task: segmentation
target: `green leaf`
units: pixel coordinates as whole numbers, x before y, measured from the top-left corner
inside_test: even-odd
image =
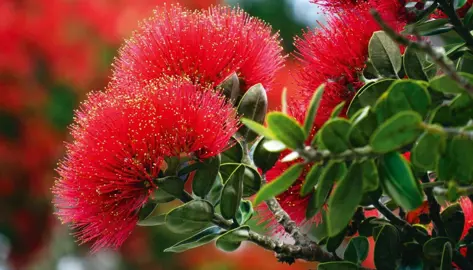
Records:
[[[262,202],[270,198],[278,195],[282,193],[288,189],[295,182],[302,172],[304,168],[304,164],[300,163],[293,165],[277,178],[269,183],[263,186],[256,196],[253,203],[255,207]]]
[[[376,165],[375,164],[374,160],[370,159],[362,162],[361,163],[363,175],[363,188],[364,192],[368,192],[377,190],[379,186],[379,177]]]
[[[246,200],[242,200],[240,203],[239,208],[236,215],[236,219],[240,225],[243,224],[244,224],[249,220],[250,220],[254,213],[254,212],[251,201]]]
[[[448,75],[444,74],[433,78],[430,82],[430,87],[436,91],[438,91],[444,93],[448,93],[457,94],[462,93],[466,91],[464,88],[457,84],[457,82],[449,77]],[[473,74],[471,74],[463,72],[459,72],[459,75],[469,82],[470,84],[473,83]]]
[[[369,140],[373,133],[377,127],[377,120],[375,114],[371,111],[370,107],[365,107],[354,114],[351,120],[352,121],[352,125],[348,133],[350,144],[354,147],[360,147],[365,146],[369,144]]]
[[[245,167],[245,171],[243,177],[243,197],[249,197],[254,195],[260,190],[261,186],[261,175],[255,169],[250,166],[245,164],[233,163],[228,163],[220,165],[220,171],[223,180],[226,184],[226,182],[233,171],[240,165]]]
[[[158,209],[158,204],[154,201],[150,200],[144,205],[143,205],[139,211],[138,216],[138,225],[143,226],[153,226],[162,225],[162,224]],[[145,225],[147,224],[151,224],[149,225]]]
[[[223,188],[223,181],[222,177],[220,173],[218,173],[216,179],[215,177],[214,182],[212,185],[210,192],[205,196],[205,200],[206,200],[213,204],[212,205],[216,206],[220,201],[221,192]]]
[[[428,36],[435,35],[448,32],[449,31],[453,29],[453,27],[446,25],[448,23],[448,19],[440,18],[442,19],[437,19],[425,21],[426,22],[417,23],[415,24],[413,29],[411,30],[422,36]]]
[[[296,149],[301,148],[304,144],[305,139],[306,135],[303,129],[295,119],[279,112],[272,112],[268,114],[267,119],[268,126],[269,128],[275,136],[275,138],[283,143],[287,146],[292,149]]]
[[[394,226],[390,225],[383,225],[381,229],[377,235],[375,247],[374,252],[374,261],[377,269],[381,269],[392,270],[396,269],[397,261],[400,256],[400,242],[399,235],[397,230]]]
[[[378,31],[373,34],[370,40],[368,50],[370,59],[377,71],[384,77],[397,77],[397,73],[401,70],[402,60],[400,52],[399,47],[384,31]]]
[[[286,145],[279,141],[275,140],[268,140],[270,141],[265,141],[263,144],[264,149],[270,152],[275,153],[279,153],[286,149],[287,148]]]
[[[362,236],[358,236],[360,237],[355,237],[351,239],[344,253],[344,259],[357,264],[361,264],[366,258],[368,254],[369,248],[369,243],[367,238]]]
[[[463,230],[465,219],[461,206],[457,202],[456,204],[451,205],[441,212],[441,218],[448,236],[455,243],[459,241],[461,237]]]
[[[373,83],[369,83],[364,86],[360,89],[352,100],[348,109],[347,114],[350,118],[360,109],[367,106],[374,106],[381,95],[387,91],[387,90],[395,80],[391,79],[383,79]]]
[[[351,220],[362,198],[363,192],[363,173],[361,164],[357,163],[353,163],[344,178],[336,184],[337,186],[330,197],[328,203],[328,207],[330,210],[328,212],[327,220],[328,236],[334,236],[343,231]]]
[[[443,249],[441,262],[440,269],[443,270],[449,270],[453,269],[452,266],[453,253],[452,246],[448,241],[446,244],[445,242]]]
[[[374,223],[370,222],[377,219],[374,217],[368,217],[368,218],[362,221],[359,227],[358,233],[359,231],[360,236],[369,237],[373,236],[373,229],[375,226],[379,226],[376,224],[372,224]]]
[[[378,169],[380,176],[380,182],[382,185],[385,192],[401,207],[408,211],[418,208],[423,202],[423,196],[420,190],[417,179],[415,179],[407,162],[398,152],[392,152],[381,157]]]
[[[342,243],[345,238],[347,231],[346,227],[345,229],[336,235],[327,239],[326,247],[328,252],[334,253]]]
[[[332,110],[330,117],[332,119],[338,117],[344,108],[345,106],[345,101],[344,101],[340,103]]]
[[[473,6],[469,8],[465,16],[464,17],[463,22],[465,26],[469,29],[471,29],[473,25]]]
[[[311,192],[318,181],[322,171],[322,169],[319,165],[315,164],[311,167],[311,168],[304,181],[301,188],[300,193],[301,196],[304,197]]]
[[[237,111],[239,115],[245,118],[257,122],[255,123],[263,124],[266,115],[268,104],[267,96],[264,87],[260,84],[256,84],[249,89],[247,91],[243,96],[238,106]],[[252,133],[252,128],[248,129],[248,127],[242,126],[238,132],[240,134],[249,141],[253,141],[257,136],[258,131]]]
[[[316,191],[317,190],[313,189],[310,194],[310,198],[307,206],[305,215],[307,220],[308,220],[315,216],[319,210],[316,206]]]
[[[232,147],[221,154],[221,163],[239,163],[242,161],[243,155],[243,148],[241,144],[238,140],[237,140],[233,138],[231,140],[234,144]]]
[[[212,220],[214,216],[214,210],[213,206],[210,202],[202,200],[194,200],[175,208],[166,214],[165,222],[166,220],[166,225],[172,232],[179,233],[191,233],[202,229],[207,227]]]
[[[442,133],[440,129],[440,132],[424,132],[417,140],[411,152],[411,162],[416,166],[423,169],[428,170],[435,170],[436,167],[441,154],[445,151],[446,143],[446,134]]]
[[[247,226],[241,226],[243,227],[236,228],[228,231],[217,238],[216,245],[218,248],[224,251],[229,252],[235,251],[241,244],[241,242],[247,240],[249,237],[249,227]]]
[[[200,232],[186,239],[181,241],[170,247],[164,250],[164,252],[170,252],[179,253],[201,246],[207,244],[215,239],[221,234],[222,230],[219,226],[213,226],[208,228],[207,228]]]
[[[454,5],[453,7],[456,9],[460,9],[461,8],[467,3],[467,0],[455,0],[453,1]]]
[[[320,270],[358,270],[359,268],[356,264],[349,262],[345,262],[333,262],[319,263],[317,269]]]
[[[330,161],[323,169],[319,179],[318,184],[316,195],[315,205],[317,209],[320,209],[325,203],[334,183],[344,178],[347,172],[347,168],[345,163],[341,163],[333,161]]]
[[[386,96],[386,101],[390,111],[393,113],[401,111],[410,110],[417,111],[423,118],[429,110],[431,104],[431,100],[430,95],[427,90],[427,84],[424,82],[409,80],[401,80],[396,82],[389,87],[387,98]]]
[[[266,150],[263,146],[265,142],[268,142],[268,139],[264,138],[258,142],[253,153],[253,160],[255,164],[258,168],[262,170],[263,173],[269,170],[274,166],[278,159],[280,155],[281,154],[272,152]]]
[[[422,118],[418,113],[411,111],[405,111],[397,114],[390,118],[384,123],[378,127],[371,138],[370,143],[373,151],[379,153],[385,153],[393,151],[411,143],[416,140],[418,136],[422,133]]]
[[[260,124],[256,122],[246,118],[242,118],[241,121],[243,124],[253,131],[265,137],[270,139],[274,139],[275,137],[273,133],[267,128]]]
[[[444,249],[445,244],[450,242],[449,238],[445,237],[437,237],[429,240],[424,244],[423,249],[424,254],[425,258],[432,262],[433,263],[438,266],[441,264],[442,256]]]
[[[429,64],[426,57],[425,53],[418,51],[414,49],[410,46],[408,46],[405,51],[403,59],[404,70],[409,78],[412,79],[427,81],[432,77],[435,76],[436,69],[425,69]]]
[[[455,178],[459,183],[467,185],[472,183],[473,179],[473,154],[473,141],[467,138],[459,137],[455,137],[451,142],[448,149],[449,153],[449,157],[454,160],[453,161],[456,167],[454,172]]]
[[[223,81],[218,87],[218,88],[222,89],[222,92],[224,96],[232,102],[232,104],[235,104],[241,93],[240,85],[238,76],[235,71]]]
[[[330,151],[334,153],[340,153],[345,151],[349,149],[350,145],[348,139],[348,135],[351,125],[349,121],[345,119],[339,118],[335,118],[337,119],[332,119],[326,122],[320,131],[320,139],[324,146]]]
[[[235,217],[240,204],[241,199],[243,194],[243,179],[245,171],[245,166],[240,165],[230,174],[223,187],[222,192],[220,204],[220,208],[222,215],[225,219],[231,219]]]
[[[165,191],[165,192],[178,198],[181,196],[184,189],[184,182],[181,178],[174,176],[167,176],[169,177],[159,178],[158,181],[158,189],[161,189]]]
[[[168,193],[161,189],[155,189],[150,198],[151,199],[156,202],[159,203],[165,203],[173,201],[175,198],[176,197]]]
[[[304,123],[304,131],[308,136],[311,132],[317,112],[319,108],[322,97],[324,92],[325,86],[325,84],[321,84],[316,90],[312,97],[308,107]]]
[[[193,193],[202,198],[204,198],[210,191],[214,183],[218,173],[221,161],[220,155],[204,160],[202,167],[197,170],[194,176],[192,183],[192,187]]]
[[[186,166],[181,168],[178,172],[177,176],[181,177],[182,176],[189,174],[189,173],[198,169],[204,166],[203,162],[192,162],[194,163],[189,164]]]

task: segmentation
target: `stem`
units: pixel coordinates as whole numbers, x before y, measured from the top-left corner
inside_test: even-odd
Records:
[[[441,210],[440,206],[433,195],[433,184],[429,187],[425,188],[428,184],[442,183],[443,184],[442,182],[430,182],[429,176],[426,173],[421,179],[423,183],[422,185],[424,189],[424,191],[427,196],[429,207],[429,215],[433,223],[435,232],[440,236],[445,236],[447,235],[445,227],[440,215],[440,210]]]
[[[440,186],[444,186],[446,184],[443,182],[423,182],[421,185],[423,190],[429,189]]]
[[[327,150],[317,150],[312,147],[308,146],[304,149],[297,151],[301,157],[302,157],[308,162],[316,162],[325,161],[333,159],[353,160],[368,157],[376,157],[379,155],[372,152],[371,146],[366,146],[364,147],[347,150],[341,153],[336,154],[331,152]]]
[[[472,52],[473,50],[473,37],[465,26],[462,21],[458,16],[453,6],[454,5],[448,4],[446,0],[438,0],[439,5],[442,10],[449,18],[450,22],[454,27],[455,32],[465,41],[468,47]]]
[[[455,68],[452,64],[448,62],[449,60],[445,55],[435,50],[430,44],[425,41],[421,40],[417,41],[413,41],[404,36],[399,34],[387,25],[382,19],[378,12],[373,9],[371,12],[374,18],[389,37],[399,44],[406,46],[410,46],[414,50],[420,51],[430,56],[436,65],[437,64],[444,72],[444,73],[457,83],[457,84],[463,88],[473,97],[473,85],[469,83],[466,79],[460,76],[457,72]]]

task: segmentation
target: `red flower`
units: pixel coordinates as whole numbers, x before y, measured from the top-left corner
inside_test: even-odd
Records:
[[[132,95],[113,95],[101,92],[90,95],[76,115],[76,123],[72,126],[73,143],[69,144],[66,158],[59,166],[60,177],[53,188],[54,202],[58,210],[56,214],[66,223],[71,223],[71,227],[77,231],[76,235],[82,243],[92,241],[94,251],[104,247],[117,248],[126,240],[138,221],[138,211],[144,205],[155,186],[153,181],[166,166],[164,157],[186,155],[206,158],[218,154],[228,147],[228,141],[238,128],[235,110],[217,93],[192,84],[183,80],[171,80],[167,82],[154,82]]]
[[[323,7],[328,10],[339,11],[342,9],[347,9],[352,8],[361,3],[363,3],[367,1],[365,0],[312,0],[311,2],[315,4],[317,4]]]
[[[148,81],[165,76],[188,76],[193,82],[203,84],[210,84],[213,88],[234,72],[238,74],[246,89],[257,83],[262,83],[266,89],[270,89],[274,79],[275,72],[282,66],[283,58],[281,54],[282,48],[279,43],[279,35],[271,35],[271,28],[260,20],[251,17],[240,9],[233,9],[226,7],[216,6],[203,11],[190,11],[178,5],[173,5],[169,7],[165,6],[155,12],[155,16],[143,22],[141,26],[120,50],[118,58],[114,66],[114,84],[120,88],[125,88],[130,85],[146,85]]]
[[[467,235],[470,228],[473,227],[473,205],[471,201],[468,197],[462,197],[459,201],[463,212],[464,214],[465,221],[463,230],[461,238],[463,238]]]

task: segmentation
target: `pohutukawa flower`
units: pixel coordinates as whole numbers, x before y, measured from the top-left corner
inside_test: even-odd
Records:
[[[256,83],[262,83],[266,90],[271,88],[276,72],[282,66],[283,58],[278,34],[272,34],[270,26],[258,19],[251,17],[239,8],[234,9],[227,7],[217,6],[201,11],[190,11],[178,5],[173,5],[169,7],[165,6],[155,11],[154,17],[142,22],[140,27],[119,51],[119,56],[114,65],[113,83],[119,88],[126,88],[131,85],[137,85],[144,86],[151,80],[167,76],[187,76],[194,82],[214,87],[218,85],[235,71],[242,82],[244,91]]]
[[[310,99],[315,89],[322,83],[326,83],[326,86],[320,109],[315,121],[316,126],[320,128],[328,119],[333,108],[340,103],[344,101],[348,104],[356,92],[364,83],[360,79],[360,75],[365,67],[368,59],[368,46],[373,33],[381,29],[370,13],[370,3],[360,3],[355,7],[345,10],[339,14],[331,15],[328,20],[327,24],[315,30],[306,32],[302,38],[296,40],[295,44],[297,49],[296,56],[301,62],[301,66],[296,77],[301,88],[301,94],[306,100]],[[398,30],[406,23],[399,21],[387,21]],[[384,17],[392,17],[389,12],[383,11]]]
[[[70,223],[81,243],[92,242],[94,251],[105,247],[118,248],[127,238],[137,223],[139,210],[147,201],[152,190],[156,188],[154,181],[166,167],[164,157],[188,155],[203,159],[218,154],[226,149],[230,138],[238,128],[238,122],[234,108],[217,93],[183,80],[170,80],[166,82],[152,82],[140,91],[135,91],[134,95],[104,93],[100,92],[91,95],[76,114],[75,123],[72,127],[73,142],[67,145],[67,156],[59,165],[58,171],[60,175],[53,188],[54,200],[58,215],[63,222]]]
[[[312,0],[311,2],[315,4],[319,5],[328,10],[335,11],[339,11],[342,9],[348,9],[354,7],[359,4],[367,1],[365,0]]]

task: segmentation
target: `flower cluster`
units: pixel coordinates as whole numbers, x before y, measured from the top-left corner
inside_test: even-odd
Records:
[[[191,11],[177,5],[163,7],[155,12],[155,16],[143,22],[140,28],[122,48],[114,66],[114,75],[106,91],[90,94],[76,114],[72,128],[73,142],[68,144],[66,158],[60,163],[58,171],[60,175],[53,188],[54,200],[58,215],[63,222],[70,223],[81,243],[91,242],[94,251],[104,248],[119,248],[133,230],[138,220],[138,213],[157,187],[156,180],[166,174],[168,158],[203,160],[215,156],[227,149],[231,138],[240,126],[235,108],[224,97],[217,86],[231,74],[236,73],[243,84],[242,91],[258,81],[270,89],[275,72],[281,67],[283,58],[277,35],[272,35],[269,26],[251,17],[239,9],[216,7],[201,11]]]

